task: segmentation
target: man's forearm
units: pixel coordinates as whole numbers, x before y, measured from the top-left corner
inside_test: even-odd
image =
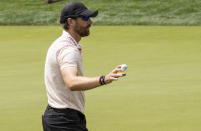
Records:
[[[92,77],[78,76],[77,69],[78,68],[72,67],[68,67],[67,69],[63,69],[61,72],[63,77],[63,79],[68,88],[70,88],[70,90],[75,91],[89,90],[97,87],[101,85],[111,83],[113,81],[119,80],[117,79],[120,77],[122,77],[126,75],[125,73],[117,73],[122,71],[120,67],[122,67],[119,65],[111,72],[103,77]]]
[[[91,77],[77,76],[78,77],[74,77],[71,82],[72,83],[67,86],[73,91],[89,90],[97,87],[101,85],[99,82],[100,77]]]

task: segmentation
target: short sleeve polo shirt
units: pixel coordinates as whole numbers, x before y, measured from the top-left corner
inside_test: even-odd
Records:
[[[74,40],[68,32],[64,31],[63,30],[63,34],[55,41],[53,43],[48,50],[46,58],[45,67],[45,82],[48,100],[48,104],[53,107],[62,109],[65,108],[69,108],[77,110],[81,112],[85,112],[84,111],[85,98],[84,91],[71,91],[64,82],[61,72],[61,70],[62,70],[69,67],[76,67],[78,71],[78,75],[81,76],[83,75],[82,56],[82,49],[81,45]]]

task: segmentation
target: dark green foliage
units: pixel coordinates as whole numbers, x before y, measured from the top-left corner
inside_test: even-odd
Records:
[[[201,25],[201,0],[81,0],[88,8],[95,9],[99,9],[99,17],[92,19],[96,25]],[[69,2],[69,0],[65,0],[52,4],[46,4],[44,0],[0,0],[0,25],[53,25],[57,24],[57,20],[59,19],[60,12],[62,8],[65,4]],[[70,1],[76,1],[72,0]]]

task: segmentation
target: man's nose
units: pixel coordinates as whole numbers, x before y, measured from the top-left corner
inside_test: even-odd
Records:
[[[89,19],[88,22],[90,24],[92,24],[93,23],[91,19]]]

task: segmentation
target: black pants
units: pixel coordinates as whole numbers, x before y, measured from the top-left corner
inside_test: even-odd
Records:
[[[48,105],[44,114],[42,117],[42,122],[44,131],[88,131],[88,129],[86,127],[86,122],[85,115],[80,112],[76,110],[67,108],[68,109],[57,109],[53,108]]]

